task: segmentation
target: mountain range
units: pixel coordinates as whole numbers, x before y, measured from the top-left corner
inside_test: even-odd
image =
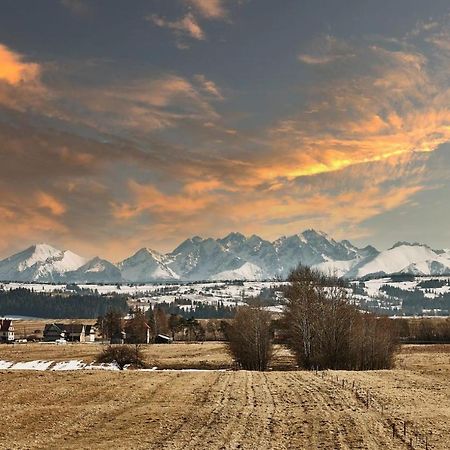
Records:
[[[221,239],[194,237],[186,240],[171,252],[163,254],[148,248],[143,248],[121,262],[113,263],[98,257],[89,260],[68,250],[59,250],[47,244],[36,244],[18,253],[0,261],[0,281],[82,283],[105,283],[128,282],[138,283],[155,281],[196,280],[259,280],[285,276],[300,263],[315,267],[325,272],[332,272],[348,278],[357,278],[398,273],[409,273],[417,275],[450,275],[450,250],[434,250],[424,244],[399,242],[388,250],[380,251],[370,245],[363,248],[356,247],[347,240],[337,241],[324,233],[310,229],[289,237],[284,236],[272,242],[263,239],[255,235],[248,237],[234,232]]]

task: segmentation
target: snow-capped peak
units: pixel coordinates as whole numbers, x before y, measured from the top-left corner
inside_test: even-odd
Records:
[[[99,258],[88,260],[68,250],[63,251],[44,243],[34,245],[0,262],[0,281],[78,282],[87,281],[98,282],[144,282],[168,280],[201,280],[222,278],[258,279],[285,276],[300,263],[351,278],[364,277],[370,275],[404,272],[421,275],[437,275],[450,274],[450,250],[434,250],[427,245],[407,242],[399,242],[389,249],[381,252],[369,245],[363,248],[358,248],[347,240],[337,241],[323,232],[310,229],[288,237],[284,236],[272,242],[267,241],[256,235],[248,237],[235,231],[220,239],[193,237],[184,241],[173,252],[162,254],[148,247],[142,248],[128,258],[115,265]]]

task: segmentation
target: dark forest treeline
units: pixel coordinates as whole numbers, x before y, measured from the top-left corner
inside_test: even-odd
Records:
[[[221,301],[217,306],[201,302],[194,301],[193,303],[189,302],[189,306],[183,308],[180,304],[163,302],[158,303],[158,308],[162,309],[166,314],[179,316],[185,319],[193,318],[196,319],[229,319],[233,317],[237,308],[233,306],[225,306]]]
[[[59,319],[68,318],[93,319],[106,314],[109,310],[113,309],[126,313],[128,309],[126,297],[122,295],[104,296],[95,293],[87,294],[75,294],[66,295],[46,293],[36,293],[24,288],[18,288],[7,291],[0,291],[0,315],[6,316],[12,315]]]
[[[398,334],[402,342],[415,343],[450,343],[450,318],[443,319],[431,318],[418,318],[416,319],[395,319],[393,322],[398,330]]]
[[[388,295],[397,298],[402,299],[402,309],[404,314],[411,315],[418,314],[418,315],[422,314],[424,309],[429,309],[427,310],[436,309],[446,311],[450,311],[450,293],[441,293],[432,298],[426,297],[425,292],[419,289],[416,289],[412,291],[404,290],[394,286],[384,285],[379,289]],[[430,283],[430,285],[435,285]]]

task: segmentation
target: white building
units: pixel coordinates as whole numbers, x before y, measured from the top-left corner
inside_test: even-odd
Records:
[[[9,319],[0,319],[0,342],[13,342],[14,340],[14,330],[13,321]]]

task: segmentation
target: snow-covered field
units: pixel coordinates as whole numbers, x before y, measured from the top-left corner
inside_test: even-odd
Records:
[[[124,294],[129,297],[130,304],[140,304],[143,309],[159,303],[176,303],[182,308],[189,308],[197,304],[202,303],[213,306],[223,305],[227,307],[240,305],[247,299],[261,295],[268,301],[269,309],[274,312],[281,312],[282,294],[281,289],[284,282],[268,281],[213,281],[184,283],[180,282],[133,284],[81,284],[76,287],[86,292],[90,290],[104,295],[115,294]],[[446,304],[450,298],[450,276],[427,276],[408,279],[385,277],[361,281],[353,281],[349,290],[356,304],[392,315],[406,315],[402,309],[403,301],[409,294],[413,297],[422,297],[423,309],[423,314],[430,315],[448,315]],[[5,290],[23,288],[38,292],[70,292],[74,289],[73,285],[10,282],[1,284]],[[433,301],[443,301],[445,307],[432,306]],[[429,299],[430,306],[426,305]]]
[[[117,371],[121,369],[115,364],[97,364],[91,363],[89,364],[79,360],[59,361],[60,362],[40,360],[20,362],[16,362],[0,360],[0,370],[22,370],[45,371],[49,370],[52,371],[63,371],[86,370],[110,370]]]
[[[214,305],[221,303],[225,306],[230,306],[241,304],[243,298],[256,297],[265,289],[278,289],[282,283],[265,281],[229,282],[216,281],[218,282],[192,283],[159,283],[137,284],[81,284],[77,286],[81,289],[96,291],[101,294],[124,294],[137,301],[152,304],[165,302],[171,303],[180,298],[187,301],[204,303]],[[2,284],[4,290],[23,288],[38,292],[71,292],[73,288],[60,284],[48,284],[11,282]]]

